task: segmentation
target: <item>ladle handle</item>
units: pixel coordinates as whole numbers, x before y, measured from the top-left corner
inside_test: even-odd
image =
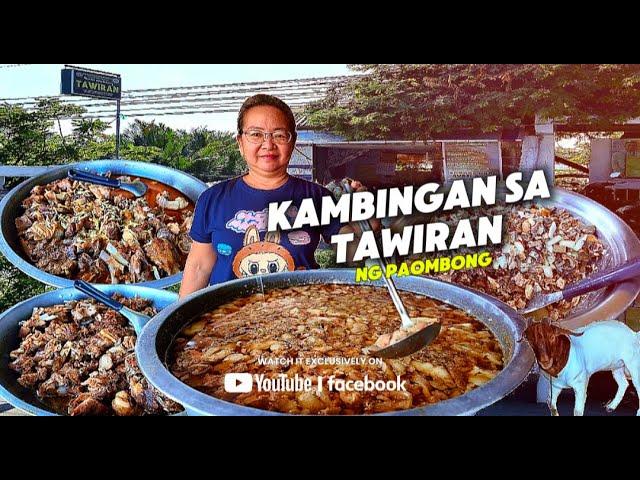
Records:
[[[71,168],[68,172],[68,177],[73,180],[84,181],[99,185],[117,188],[120,186],[120,180],[106,177],[101,175],[96,174],[75,169]]]
[[[386,274],[386,267],[387,265],[385,260],[381,255],[379,258],[375,259],[382,272],[382,277],[388,289],[389,293],[401,319],[403,328],[411,328],[414,324],[410,318],[393,282]],[[368,220],[361,220],[357,222],[362,232],[373,231]],[[349,181],[342,181],[343,188],[349,194],[353,193],[353,189],[351,186]]]
[[[562,291],[562,295],[563,299],[567,300],[579,295],[587,293],[612,284],[635,278],[640,277],[640,256],[628,261],[617,267],[615,267],[588,277],[585,279],[571,285]]]
[[[119,312],[124,308],[124,305],[116,300],[113,299],[99,290],[94,287],[87,282],[83,280],[74,280],[74,287],[78,290],[84,293],[98,301]]]

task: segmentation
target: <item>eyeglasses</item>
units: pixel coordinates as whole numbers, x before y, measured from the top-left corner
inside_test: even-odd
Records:
[[[272,140],[276,144],[282,145],[287,144],[292,140],[292,133],[286,130],[277,130],[273,132],[264,132],[260,130],[251,130],[243,131],[239,132],[244,135],[250,143],[261,144],[267,141],[268,136],[271,136]]]

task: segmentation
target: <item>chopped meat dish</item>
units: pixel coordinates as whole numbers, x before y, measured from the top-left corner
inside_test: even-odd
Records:
[[[483,324],[463,311],[432,299],[407,292],[399,292],[410,316],[439,319],[442,323],[441,333],[428,347],[404,358],[382,359],[366,356],[367,350],[381,334],[397,329],[400,320],[386,289],[364,286],[334,285],[311,285],[274,290],[233,300],[202,316],[183,330],[176,339],[168,363],[173,374],[187,385],[220,399],[251,407],[294,414],[365,414],[407,409],[423,406],[459,396],[491,380],[502,370],[505,362],[499,342]],[[284,376],[290,380],[296,376],[316,383],[321,375],[325,381],[331,376],[344,381],[362,381],[365,376],[372,382],[404,380],[405,390],[328,390],[261,391],[254,387],[250,392],[232,393],[226,391],[224,378],[226,373],[248,373],[273,379]]]
[[[516,309],[524,308],[535,295],[556,292],[596,272],[602,265],[606,251],[605,246],[597,236],[595,226],[586,224],[562,208],[541,206],[534,204],[522,205],[498,206],[453,213],[438,219],[446,223],[457,224],[461,218],[470,218],[503,214],[503,244],[473,249],[490,251],[494,262],[489,267],[433,273],[437,278],[479,290],[495,297]],[[534,313],[555,320],[566,318],[585,296],[579,296],[567,301],[561,301]],[[467,253],[472,249],[459,249],[455,255]],[[409,257],[408,263],[423,257]]]
[[[153,185],[144,197],[137,198],[125,191],[64,178],[48,184],[34,187],[22,204],[26,212],[14,221],[21,245],[28,259],[38,268],[51,274],[71,279],[80,279],[93,283],[135,283],[159,279],[180,272],[184,267],[191,243],[189,233],[193,216],[193,205],[172,188],[144,179],[145,183]],[[131,177],[118,177],[125,181],[131,181]],[[177,197],[171,201],[169,192]]]
[[[124,416],[175,413],[182,410],[181,406],[157,392],[146,380],[139,369],[135,354],[136,333],[125,317],[92,300],[79,300],[53,306],[35,308],[30,318],[20,324],[20,346],[10,353],[11,362],[8,366],[19,374],[18,382],[25,387],[33,390],[40,399],[56,413],[72,415],[113,415]],[[157,314],[150,301],[139,298],[125,298],[115,294],[114,298],[135,311],[151,316]]]

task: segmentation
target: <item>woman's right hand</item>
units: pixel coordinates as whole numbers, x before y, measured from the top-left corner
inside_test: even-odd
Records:
[[[216,254],[211,243],[202,243],[193,241],[186,262],[179,294],[180,299],[192,293],[208,286],[210,276],[217,258]]]

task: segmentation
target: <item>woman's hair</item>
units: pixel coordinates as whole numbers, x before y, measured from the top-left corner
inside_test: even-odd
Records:
[[[242,132],[245,113],[251,108],[259,106],[271,106],[277,108],[285,115],[288,129],[292,134],[294,144],[297,136],[295,117],[290,107],[283,101],[277,97],[265,94],[257,94],[246,99],[241,107],[239,111],[237,123],[237,131],[239,135]]]

